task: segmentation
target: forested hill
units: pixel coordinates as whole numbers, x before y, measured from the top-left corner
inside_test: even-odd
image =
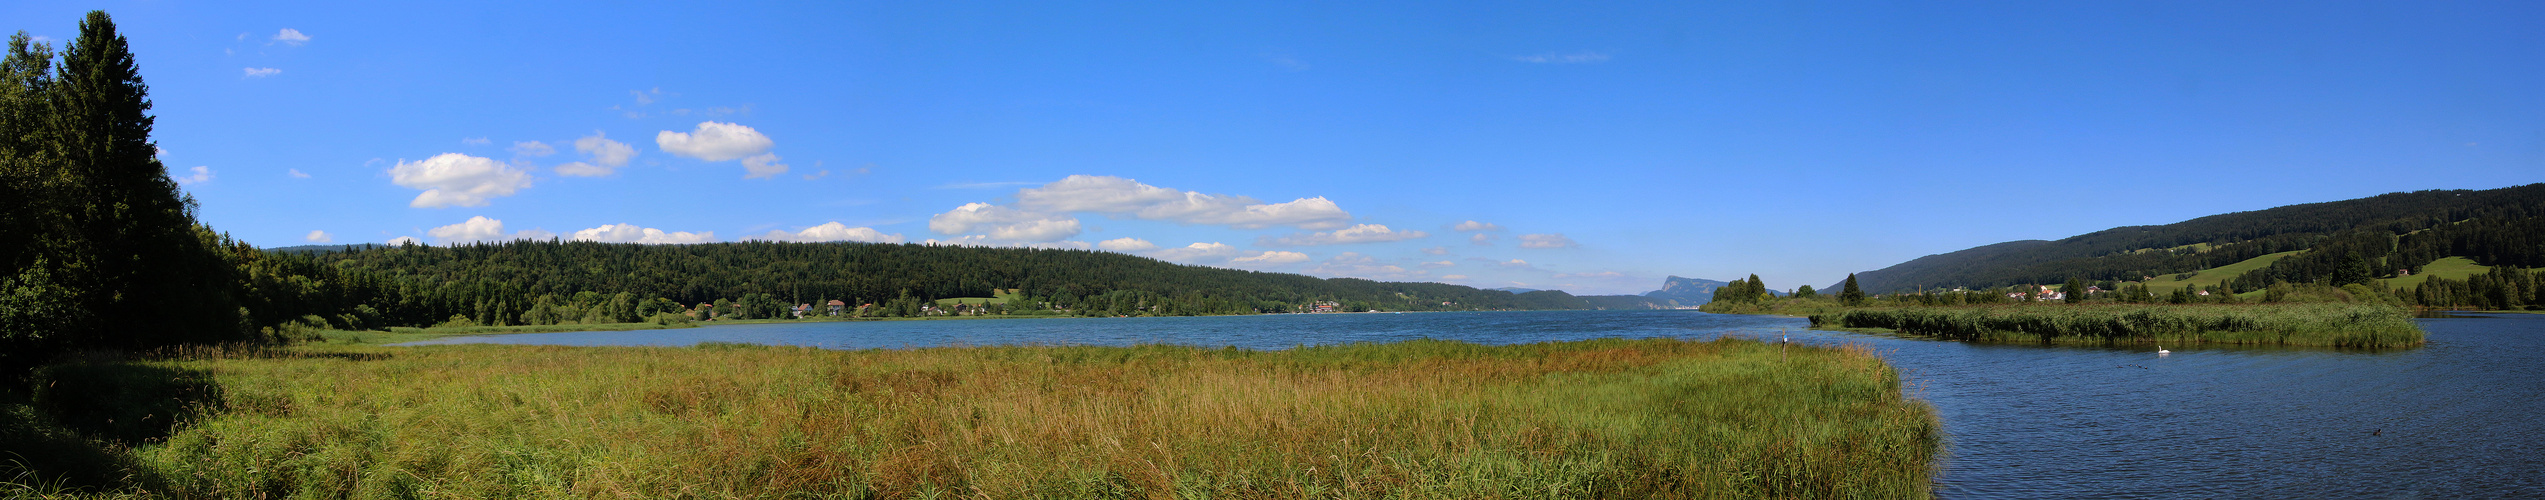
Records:
[[[2545,183],[2489,190],[2431,190],[2208,216],[2168,225],[2121,227],[2053,241],[2029,240],[2000,243],[1915,259],[1882,269],[1858,273],[1859,285],[1869,292],[1888,293],[1922,288],[1979,287],[2063,282],[2071,278],[2125,280],[2212,268],[2278,252],[2308,250],[2250,274],[2246,279],[2263,285],[2273,281],[2350,281],[2354,274],[2382,275],[2400,269],[2415,270],[2441,257],[2469,257],[2484,265],[2545,266]]]
[[[1190,266],[1110,252],[891,244],[750,242],[683,245],[651,245],[542,241],[444,246],[351,247],[341,251],[267,252],[281,275],[311,275],[318,282],[348,290],[310,294],[319,301],[331,297],[399,307],[376,306],[398,323],[429,323],[454,314],[474,316],[524,310],[537,296],[628,293],[639,299],[663,298],[682,305],[758,296],[790,304],[840,300],[856,304],[963,297],[990,297],[1004,290],[1057,309],[1163,315],[1295,312],[1329,301],[1344,310],[1582,309],[1590,305],[1564,292],[1507,293],[1446,284],[1384,282]],[[339,310],[326,304],[276,305],[275,310]]]

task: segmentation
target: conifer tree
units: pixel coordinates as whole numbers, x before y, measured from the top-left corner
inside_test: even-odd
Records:
[[[1840,301],[1844,306],[1853,307],[1864,305],[1865,295],[1859,287],[1857,278],[1854,273],[1850,273],[1842,285],[1842,290],[1839,296]]]

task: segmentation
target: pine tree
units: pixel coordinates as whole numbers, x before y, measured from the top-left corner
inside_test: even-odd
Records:
[[[1839,296],[1840,301],[1844,306],[1855,307],[1863,305],[1865,301],[1865,295],[1860,288],[1855,274],[1850,273],[1842,285],[1842,290]]]

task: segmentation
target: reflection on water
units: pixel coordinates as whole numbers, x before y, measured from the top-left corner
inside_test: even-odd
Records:
[[[582,345],[687,345],[709,340],[851,349],[954,345],[1163,343],[1277,349],[1299,345],[1434,338],[1496,344],[1612,337],[1710,338],[1728,334],[1775,339],[1782,332],[1801,342],[1866,344],[1886,356],[1939,412],[1952,441],[1937,491],[1946,498],[2402,497],[2406,498],[2545,497],[2545,417],[2545,380],[2545,315],[2418,319],[2432,334],[2424,348],[2369,352],[2308,348],[2166,346],[2173,354],[2158,358],[2153,346],[2087,347],[1970,344],[1809,330],[1801,319],[1707,314],[1682,311],[1292,315],[1231,317],[862,322],[722,326],[680,330],[560,333],[448,338],[427,343],[511,343]]]

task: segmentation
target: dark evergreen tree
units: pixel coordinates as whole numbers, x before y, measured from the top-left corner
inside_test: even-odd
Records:
[[[1840,302],[1844,305],[1850,307],[1862,306],[1866,300],[1865,294],[1859,286],[1857,277],[1854,273],[1850,273],[1842,285],[1842,290],[1839,296]]]

